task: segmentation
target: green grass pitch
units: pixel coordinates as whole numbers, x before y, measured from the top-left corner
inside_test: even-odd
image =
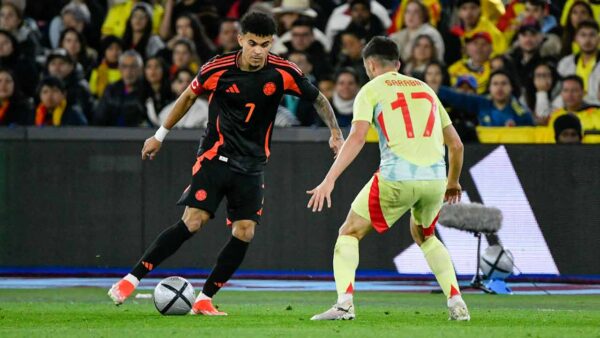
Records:
[[[223,337],[365,337],[369,338],[384,337],[510,337],[600,337],[600,295],[572,296],[497,296],[468,294],[464,296],[470,308],[472,318],[470,322],[448,322],[444,296],[437,294],[417,294],[374,292],[358,292],[355,298],[357,317],[356,321],[313,322],[308,319],[314,314],[327,309],[335,300],[335,292],[236,292],[224,290],[215,299],[215,304],[229,313],[228,317],[180,316],[161,316],[155,309],[151,299],[131,299],[118,308],[112,305],[103,288],[59,288],[31,290],[0,290],[0,337],[37,337],[41,336],[64,337]]]

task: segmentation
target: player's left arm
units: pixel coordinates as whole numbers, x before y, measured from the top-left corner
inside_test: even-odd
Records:
[[[314,102],[314,107],[320,117],[330,130],[331,132],[331,136],[329,142],[330,147],[334,152],[338,156],[344,142],[343,135],[340,128],[339,128],[335,114],[331,105],[323,93],[319,92],[319,93]]]
[[[325,178],[321,184],[312,190],[306,192],[312,195],[308,203],[307,208],[312,208],[313,212],[322,210],[325,199],[327,202],[327,206],[331,208],[331,193],[333,190],[337,179],[345,170],[361,151],[366,141],[367,134],[370,128],[370,122],[358,120],[353,123],[349,136],[343,144],[334,162]]]

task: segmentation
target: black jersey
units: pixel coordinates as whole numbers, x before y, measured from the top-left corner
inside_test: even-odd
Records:
[[[189,86],[196,95],[209,91],[209,120],[199,155],[211,159],[216,156],[221,160],[228,163],[233,170],[244,173],[253,174],[262,172],[270,154],[270,144],[273,126],[278,107],[284,94],[291,94],[312,102],[317,98],[319,92],[302,73],[298,66],[293,63],[272,54],[268,55],[265,67],[255,72],[242,71],[237,64],[241,51],[237,51],[215,57],[203,65],[198,75]]]

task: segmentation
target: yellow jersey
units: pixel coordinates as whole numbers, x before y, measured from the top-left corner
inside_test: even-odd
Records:
[[[361,88],[355,99],[353,109],[353,122],[360,121],[366,121],[374,125],[379,135],[379,143],[381,154],[380,172],[385,179],[393,181],[416,180],[433,180],[446,178],[445,155],[443,128],[451,124],[449,116],[433,90],[425,83],[417,79],[394,72],[388,72],[374,78]]]

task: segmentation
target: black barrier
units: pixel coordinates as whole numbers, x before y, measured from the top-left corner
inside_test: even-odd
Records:
[[[200,131],[173,133],[156,159],[144,162],[140,160],[141,141],[152,132],[142,129],[109,133],[110,129],[81,128],[62,133],[56,129],[0,130],[0,267],[32,267],[49,266],[106,268],[131,266],[150,242],[161,230],[177,221],[184,210],[174,204],[189,182]],[[461,183],[470,200],[502,205],[506,223],[499,239],[514,253],[518,267],[526,273],[543,274],[600,275],[600,178],[600,146],[519,145],[504,146],[484,145],[468,145],[465,152],[465,170]],[[316,215],[306,209],[307,197],[305,191],[319,183],[333,160],[326,143],[327,131],[300,130],[276,130],[270,163],[265,175],[266,191],[263,218],[242,268],[248,270],[291,271],[330,271],[333,245],[353,198],[378,167],[379,152],[376,144],[368,144],[355,162],[338,182],[333,195],[333,208]],[[371,234],[361,242],[360,269],[414,273],[419,271],[402,270],[411,248],[407,217],[403,217],[392,229],[383,235]],[[229,236],[223,204],[215,218],[162,266],[168,268],[187,267],[209,269]],[[459,273],[466,272],[474,262],[474,247],[465,242],[466,257],[453,252],[453,247],[462,245],[460,234],[454,234],[445,229],[437,229],[443,240],[448,243]]]

